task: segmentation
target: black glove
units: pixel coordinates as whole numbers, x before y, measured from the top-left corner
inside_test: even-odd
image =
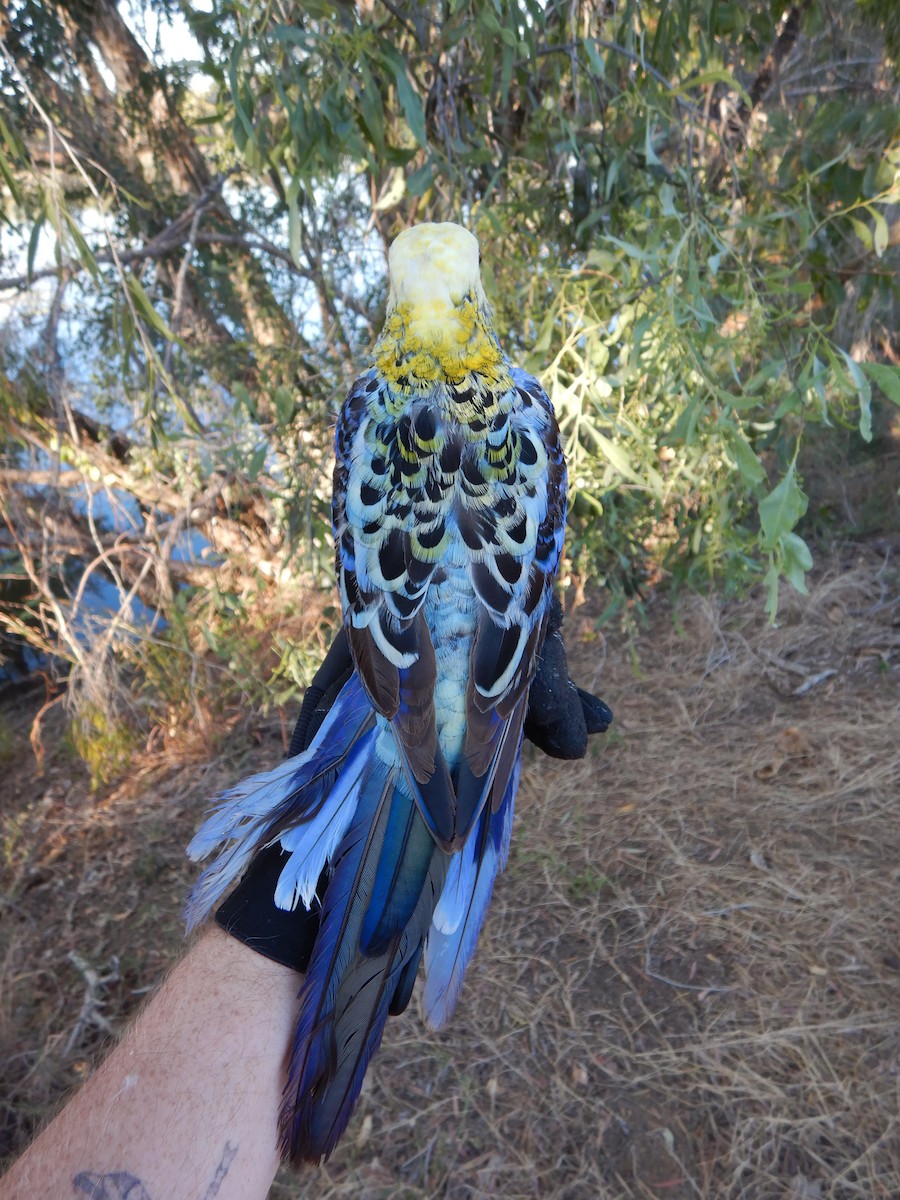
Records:
[[[607,730],[614,716],[604,701],[576,686],[569,677],[566,652],[561,632],[563,612],[555,594],[551,602],[547,632],[530,693],[523,734],[550,757],[572,760],[585,756],[588,735]],[[258,853],[235,890],[216,911],[215,921],[245,944],[274,960],[302,972],[308,967],[319,922],[320,909],[317,901],[309,912],[301,906],[290,912],[275,907],[273,900],[277,882],[288,855],[277,844]],[[289,758],[307,749],[353,670],[348,638],[342,626],[304,696],[288,754]],[[326,880],[317,889],[322,894]]]
[[[567,657],[561,631],[563,613],[559,598],[554,594],[551,601],[547,631],[535,675],[530,687],[524,730],[525,737],[548,756],[568,760],[580,759],[586,755],[588,735],[606,731],[613,720],[612,710],[601,699],[575,685],[569,677]]]

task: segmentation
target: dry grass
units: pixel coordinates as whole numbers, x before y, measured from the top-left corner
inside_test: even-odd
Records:
[[[686,599],[673,611],[660,602],[637,646],[637,672],[628,644],[597,636],[584,609],[569,621],[569,642],[581,681],[600,685],[617,714],[613,734],[580,765],[532,760],[525,775],[509,871],[502,879],[452,1028],[429,1035],[413,1013],[391,1024],[346,1140],[327,1167],[278,1181],[272,1197],[475,1200],[479,1197],[838,1200],[900,1196],[900,825],[898,821],[900,634],[898,574],[883,549],[857,550],[819,577],[811,598],[790,600],[779,629],[766,625],[758,597],[741,603]],[[188,874],[180,854],[206,794],[243,767],[235,761],[165,767],[149,760],[141,778],[94,798],[59,755],[48,786],[14,771],[1,813],[12,884],[0,934],[0,1011],[7,1148],[13,1151],[60,1092],[86,1071],[103,1041],[104,1018],[116,1029],[177,951],[179,905]],[[281,754],[275,721],[252,756],[254,767]],[[89,983],[84,966],[119,979]]]

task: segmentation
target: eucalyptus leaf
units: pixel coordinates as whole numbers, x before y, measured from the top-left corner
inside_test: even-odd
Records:
[[[797,483],[795,465],[792,464],[785,475],[778,484],[759,504],[758,509],[766,546],[772,549],[781,540],[784,535],[792,531],[794,527],[807,510],[808,500]]]
[[[861,435],[865,441],[870,442],[872,437],[871,387],[861,366],[845,351],[841,349],[840,352],[845,361],[852,381],[857,393],[860,414],[859,419],[859,427]]]
[[[868,362],[861,365],[865,373],[876,385],[882,392],[886,398],[896,405],[900,406],[900,367],[879,363]]]
[[[398,98],[410,129],[416,141],[423,147],[427,146],[427,136],[422,103],[409,78],[407,63],[394,47],[382,44],[382,52],[396,83]]]

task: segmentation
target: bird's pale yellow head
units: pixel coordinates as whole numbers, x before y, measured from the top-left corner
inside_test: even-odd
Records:
[[[400,232],[389,250],[390,288],[385,326],[375,348],[375,363],[386,377],[400,386],[429,386],[440,379],[458,383],[474,373],[495,383],[507,377],[503,357],[490,323],[490,314],[480,277],[478,241],[469,231],[454,223],[423,223]]]
[[[480,278],[478,241],[469,231],[454,223],[425,223],[406,229],[397,236],[389,250],[390,292],[388,310],[408,304],[414,320],[433,321],[447,317],[468,298],[483,308],[485,300]]]

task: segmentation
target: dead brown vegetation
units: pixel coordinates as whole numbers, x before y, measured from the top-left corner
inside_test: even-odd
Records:
[[[617,713],[613,733],[581,764],[556,764],[530,753],[509,869],[501,882],[452,1027],[441,1035],[427,1034],[414,1012],[391,1024],[345,1142],[325,1168],[278,1181],[273,1197],[412,1199],[492,1197],[840,1200],[900,1196],[900,968],[898,779],[900,775],[900,593],[896,549],[884,543],[835,555],[808,598],[788,597],[778,628],[767,625],[759,600],[657,602],[637,643],[595,633],[589,609],[569,617],[568,636],[580,681],[599,688]],[[5,1151],[15,1152],[68,1086],[77,1083],[179,950],[179,910],[189,874],[181,852],[207,795],[236,774],[280,757],[283,737],[277,717],[215,763],[144,761],[126,783],[91,796],[81,768],[59,747],[40,782],[16,747],[20,717],[5,714],[10,761],[2,803],[5,911],[0,929],[0,1043]]]

